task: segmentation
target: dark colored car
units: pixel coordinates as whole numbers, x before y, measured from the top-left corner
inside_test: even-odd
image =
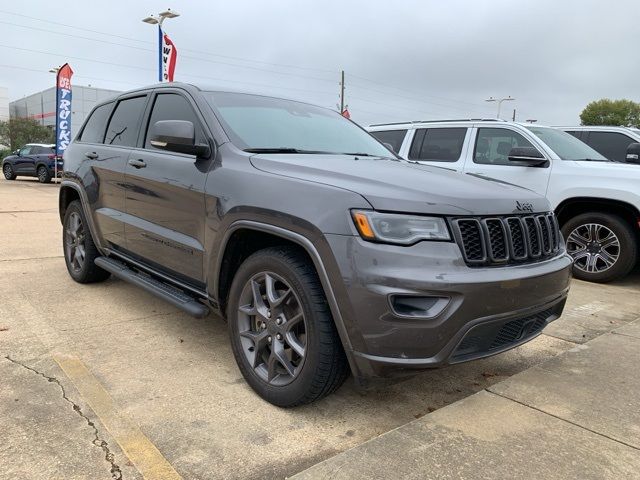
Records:
[[[105,280],[111,274],[135,284],[197,317],[213,311],[227,319],[233,353],[243,376],[259,395],[280,407],[312,402],[339,388],[350,370],[358,382],[402,370],[435,367],[492,355],[529,341],[561,314],[569,287],[571,265],[548,200],[526,189],[401,160],[361,128],[335,112],[303,103],[250,94],[210,91],[183,84],[166,84],[133,91],[97,105],[66,152],[59,204],[67,269],[74,280],[83,283]]]
[[[61,157],[57,156],[55,150],[55,145],[49,144],[27,144],[10,155],[4,158],[2,162],[2,169],[5,179],[12,180],[19,176],[37,177],[41,183],[49,183],[56,174],[56,162],[58,176],[62,176],[63,164]]]

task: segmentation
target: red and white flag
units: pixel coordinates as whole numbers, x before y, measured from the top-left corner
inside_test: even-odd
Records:
[[[162,82],[172,82],[174,79],[174,75],[177,56],[177,50],[174,44],[167,35],[167,34],[162,33],[162,47],[161,51],[162,67]]]
[[[341,112],[342,116],[348,119],[350,119],[350,111],[349,113],[348,108],[346,108]]]

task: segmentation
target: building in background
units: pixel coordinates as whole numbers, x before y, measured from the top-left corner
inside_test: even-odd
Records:
[[[0,87],[0,121],[8,121],[10,117],[9,113],[9,109],[8,90],[4,87]]]
[[[11,102],[9,108],[11,118],[33,118],[43,125],[55,129],[56,91],[55,86]],[[121,93],[119,91],[96,88],[89,86],[72,86],[72,101],[71,132],[73,137],[82,125],[85,119],[97,102]],[[2,111],[0,103],[0,116]],[[2,94],[0,88],[0,99]]]

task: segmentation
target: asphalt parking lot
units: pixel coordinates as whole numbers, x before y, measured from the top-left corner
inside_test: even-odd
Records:
[[[3,440],[0,444],[0,478],[67,479],[153,478],[226,479],[283,478],[488,387],[629,322],[638,318],[639,271],[615,285],[597,285],[574,281],[565,314],[534,341],[497,357],[429,372],[362,394],[349,381],[335,394],[315,404],[291,410],[281,410],[263,401],[245,384],[233,360],[224,322],[218,318],[194,319],[133,286],[114,279],[101,284],[83,286],[74,283],[66,272],[61,247],[61,227],[57,211],[57,184],[42,185],[28,178],[0,183],[0,424]]]

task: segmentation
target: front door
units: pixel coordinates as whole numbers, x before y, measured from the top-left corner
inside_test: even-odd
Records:
[[[17,174],[28,174],[30,175],[35,173],[35,159],[33,154],[33,150],[37,147],[28,145],[19,150],[19,155],[14,164],[14,169]]]
[[[145,132],[141,141],[142,148],[133,150],[125,169],[125,204],[127,216],[125,231],[128,251],[138,259],[160,270],[164,270],[196,286],[202,286],[204,282],[203,266],[204,252],[205,206],[204,186],[210,161],[197,158],[193,155],[158,150],[149,143],[148,132],[155,123],[162,120],[184,120],[192,122],[196,129],[196,141],[200,143],[206,142],[201,122],[194,106],[188,98],[178,91],[167,93],[156,94],[144,128]]]
[[[471,154],[466,160],[464,169],[465,173],[468,173],[500,180],[526,188],[542,195],[546,194],[551,168],[551,159],[546,166],[532,166],[508,160],[509,151],[515,147],[535,147],[531,142],[518,132],[509,128],[501,127],[493,127],[489,128],[481,127],[475,129]]]

